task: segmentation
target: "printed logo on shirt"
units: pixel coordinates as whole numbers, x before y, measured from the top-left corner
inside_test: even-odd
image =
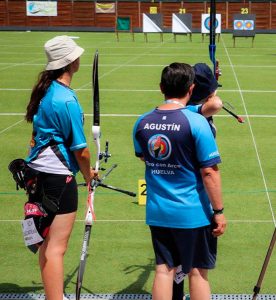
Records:
[[[148,150],[151,156],[156,159],[159,160],[164,160],[166,159],[170,156],[171,152],[171,144],[169,139],[164,135],[160,134],[156,134],[151,137],[148,142]]]
[[[152,130],[169,131],[180,131],[181,127],[181,125],[180,124],[172,123],[158,124],[160,123],[146,123],[143,129],[148,130]]]
[[[214,151],[216,152],[213,152],[209,154],[209,158],[216,157],[214,156],[219,156],[219,152],[218,151]]]

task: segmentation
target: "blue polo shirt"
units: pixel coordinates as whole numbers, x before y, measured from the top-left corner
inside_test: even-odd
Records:
[[[160,110],[156,109],[141,116],[137,121],[133,130],[133,138],[136,157],[144,157],[146,167],[145,176],[147,184],[147,192],[146,223],[149,225],[176,228],[195,228],[209,225],[212,217],[212,212],[211,205],[203,185],[202,178],[200,172],[201,168],[213,166],[221,162],[220,157],[216,143],[207,121],[203,116],[188,109],[184,108],[175,110]]]
[[[73,151],[87,147],[86,139],[84,134],[83,125],[84,117],[83,112],[76,95],[74,91],[68,87],[56,81],[53,81],[39,105],[38,111],[33,120],[33,130],[35,134],[35,145],[31,150],[30,154],[26,160],[31,167],[42,172],[58,174],[76,174],[79,170],[77,162],[74,156]]]

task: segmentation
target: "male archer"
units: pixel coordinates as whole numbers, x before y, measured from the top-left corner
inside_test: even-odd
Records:
[[[223,105],[221,100],[216,94],[218,84],[210,68],[207,64],[203,63],[196,63],[193,67],[195,73],[194,86],[192,94],[190,99],[187,104],[187,109],[188,109],[194,112],[202,114],[207,120],[215,138],[216,136],[216,128],[214,124],[212,116],[220,111]],[[185,299],[184,296],[184,273],[183,273],[180,265],[177,270],[173,285],[173,300],[181,300]]]
[[[173,282],[177,266],[181,265],[184,273],[188,275],[191,300],[210,300],[210,288],[208,280],[208,270],[214,268],[216,259],[217,247],[217,237],[224,233],[226,226],[226,220],[223,213],[223,204],[221,190],[220,174],[217,166],[221,161],[217,146],[208,122],[202,115],[190,111],[186,105],[190,99],[194,86],[194,71],[191,66],[183,63],[173,63],[163,69],[161,77],[160,87],[166,101],[156,108],[140,117],[134,126],[133,137],[136,156],[145,161],[147,189],[146,222],[150,228],[156,263],[156,269],[152,292],[154,300],[165,300],[172,299]],[[159,138],[162,148],[157,157],[153,147]]]

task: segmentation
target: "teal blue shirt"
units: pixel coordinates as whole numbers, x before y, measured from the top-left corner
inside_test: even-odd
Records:
[[[30,154],[26,160],[28,162],[34,163],[43,155],[43,151],[50,147],[54,163],[57,157],[64,167],[74,174],[78,172],[79,168],[73,153],[73,151],[87,147],[86,139],[84,133],[83,126],[84,118],[83,112],[76,95],[74,91],[68,87],[54,80],[40,103],[37,114],[33,117],[33,128],[35,135],[35,145],[31,150]],[[41,166],[53,172],[56,173],[56,165]]]

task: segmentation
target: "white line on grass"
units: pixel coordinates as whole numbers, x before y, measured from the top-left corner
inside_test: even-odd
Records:
[[[23,119],[19,121],[4,129],[0,131],[0,135],[1,134],[7,131],[20,123],[24,121],[24,119]]]
[[[147,53],[143,55],[147,56],[164,57],[174,57],[177,55],[181,55],[181,57],[185,56],[190,57],[198,57],[199,55],[204,56],[206,56],[206,54],[202,54],[202,52],[195,53],[191,53],[186,51],[186,53],[174,51],[172,54],[171,50],[169,53],[159,52],[161,53]],[[114,53],[102,53],[101,56],[110,57],[127,57],[136,56],[136,54],[134,53],[126,53],[128,54],[122,53],[116,53],[112,52]],[[5,51],[7,52],[0,51],[0,54],[4,55],[5,54],[9,55],[9,58],[11,54],[18,55],[18,52],[13,52]],[[248,54],[234,54],[233,57],[248,57]],[[253,54],[252,57],[262,57],[266,56],[266,54]],[[147,49],[151,50],[155,50],[157,48],[155,47],[147,47]],[[36,55],[40,55],[42,53],[40,52],[35,52],[32,54]],[[30,54],[26,52],[21,52],[22,55],[26,54]],[[109,49],[115,50],[118,48],[109,47],[111,48]],[[103,49],[105,48],[103,47],[97,47]],[[87,47],[86,46],[86,50],[90,49]],[[222,54],[221,57],[222,57],[226,56]],[[94,50],[96,48],[90,48]],[[192,47],[191,50],[195,50]],[[164,44],[167,42],[163,42]],[[133,47],[130,49],[134,49]],[[143,47],[140,49],[144,49]],[[172,48],[169,49],[172,50]]]
[[[0,62],[0,66],[2,65],[7,67],[10,68],[16,66],[45,66],[45,63],[34,63],[26,62],[16,63]],[[165,64],[130,64],[126,63],[125,65],[124,63],[124,67],[128,67],[133,68],[133,67],[138,68],[150,67],[150,68],[154,67],[163,68]],[[259,68],[263,69],[270,68],[276,68],[276,65],[234,65],[235,68]],[[114,63],[115,64],[99,64],[100,67],[117,67],[122,65],[118,64]],[[91,68],[91,64],[82,64],[81,67],[86,67]],[[226,65],[220,65],[220,67],[232,67],[229,65],[224,64]],[[42,58],[39,58],[35,60],[39,60]]]
[[[143,219],[132,219],[134,220],[128,219],[104,219],[100,220],[98,219],[94,222],[109,223],[117,223],[115,222],[121,223],[126,222],[133,223],[137,222],[137,223],[141,222],[145,222],[145,220]],[[261,223],[273,223],[273,221],[271,220],[227,220],[228,223],[246,223],[250,224]],[[0,223],[7,223],[20,222],[23,220],[19,219],[5,219],[1,220],[0,218]],[[79,222],[83,222],[85,221],[81,219],[77,219],[74,221]]]
[[[158,89],[115,89],[101,88],[101,92],[160,92],[160,90]],[[242,93],[276,93],[276,90],[241,90]],[[26,91],[30,91],[33,89],[29,88],[0,88],[0,91],[12,91],[17,92]],[[225,89],[221,89],[220,88],[219,93],[224,92],[230,93],[235,92],[240,92],[240,90],[232,89],[227,90]],[[76,90],[81,91],[91,91],[91,88],[79,88]]]
[[[240,87],[239,81],[233,65],[227,48],[224,42],[223,37],[222,39],[222,43],[233,72],[236,83],[238,87],[239,92],[242,102],[245,111],[248,124],[252,139],[254,147],[262,178],[269,206],[274,224],[275,228],[276,226],[276,222],[273,210],[269,192],[268,191],[266,180],[263,169],[262,165],[257,146],[255,138],[253,131],[245,102],[242,91]]]
[[[101,117],[137,117],[141,116],[141,114],[100,114]],[[241,117],[260,118],[276,118],[276,115],[240,115]],[[10,112],[12,113],[0,113],[0,116],[25,116],[25,113],[16,113]],[[228,114],[222,114],[218,115],[213,116],[216,118],[231,118],[233,117]],[[83,114],[87,117],[91,117],[94,115],[92,114]],[[21,121],[23,121],[22,119]]]
[[[41,60],[41,58],[37,58],[39,59],[34,59],[27,62],[12,64],[5,67],[0,68],[0,72],[1,71],[11,68],[21,66],[23,65],[24,66],[28,63],[36,61]]]

